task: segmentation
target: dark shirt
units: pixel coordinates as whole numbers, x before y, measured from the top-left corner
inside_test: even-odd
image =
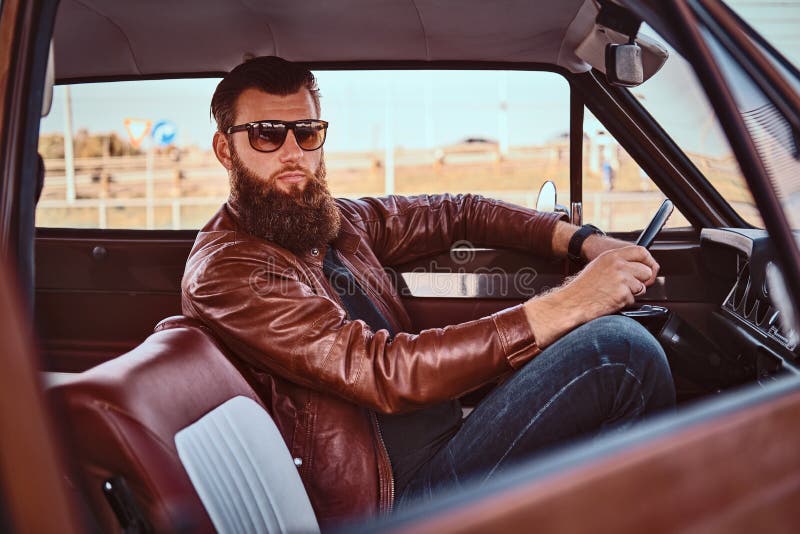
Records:
[[[419,468],[427,462],[457,431],[460,426],[462,417],[461,406],[459,400],[452,400],[403,414],[378,414],[378,421],[391,463],[397,491],[401,492]],[[353,275],[341,261],[333,248],[329,247],[323,262],[323,270],[335,292],[339,295],[346,312],[351,320],[361,319],[374,331],[385,329],[393,337],[395,333],[392,327],[370,299]]]

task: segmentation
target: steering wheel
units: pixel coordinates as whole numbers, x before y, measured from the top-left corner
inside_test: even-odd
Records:
[[[651,220],[640,235],[635,244],[649,249],[657,236],[674,210],[674,205],[669,199],[665,199]],[[620,311],[622,315],[634,318],[650,318],[664,316],[668,313],[667,308],[647,304],[641,305],[635,304]]]

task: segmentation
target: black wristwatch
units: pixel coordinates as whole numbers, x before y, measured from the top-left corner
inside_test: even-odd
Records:
[[[604,232],[595,226],[590,224],[585,224],[578,229],[572,236],[568,245],[567,257],[574,263],[581,265],[585,263],[584,259],[581,255],[581,249],[584,242],[590,235],[598,235],[605,236]]]

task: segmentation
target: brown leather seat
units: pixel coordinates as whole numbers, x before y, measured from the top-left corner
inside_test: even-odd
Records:
[[[255,393],[225,356],[222,349],[201,324],[183,317],[172,317],[159,323],[154,334],[132,351],[78,375],[50,389],[56,400],[65,410],[72,437],[72,444],[82,479],[79,485],[87,497],[103,531],[120,530],[120,516],[131,515],[134,509],[156,532],[232,530],[231,523],[242,525],[245,531],[274,530],[275,505],[272,496],[257,495],[264,480],[244,482],[225,480],[228,457],[253,455],[238,440],[230,443],[229,435],[239,436],[238,429],[226,427],[222,434],[188,436],[196,442],[188,444],[204,454],[210,449],[220,448],[219,454],[192,459],[190,449],[180,450],[178,435],[234,400],[249,407],[248,416],[256,430],[272,425]],[[284,451],[270,452],[268,463],[289,464],[279,476],[283,479],[296,475],[296,470],[280,438]],[[272,467],[253,466],[233,458],[239,479],[265,475]],[[115,497],[123,510],[115,515],[103,489],[110,479]],[[211,469],[212,487],[204,489],[204,469]],[[249,511],[235,510],[240,500],[248,500]],[[224,414],[214,425],[230,420],[230,414]],[[267,519],[248,517],[255,510]],[[277,530],[285,530],[280,521]],[[131,490],[125,495],[125,485]]]

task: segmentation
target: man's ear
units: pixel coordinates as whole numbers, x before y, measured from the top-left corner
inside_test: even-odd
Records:
[[[227,170],[231,170],[233,166],[231,155],[231,148],[229,144],[228,139],[222,132],[216,131],[213,140],[213,148],[216,156],[219,161]]]

